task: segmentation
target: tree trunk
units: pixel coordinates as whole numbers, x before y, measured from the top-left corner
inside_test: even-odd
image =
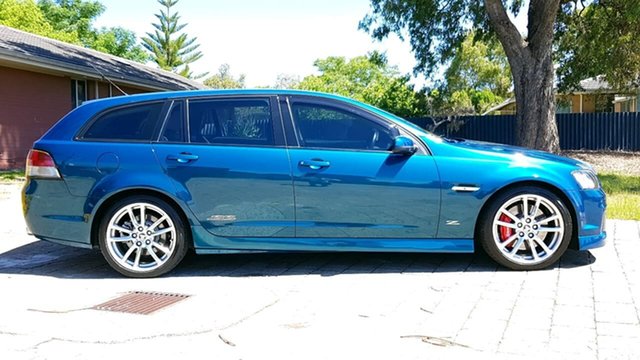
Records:
[[[491,24],[506,53],[514,80],[514,90],[516,101],[516,143],[522,146],[556,153],[560,151],[558,131],[555,118],[554,71],[552,57],[553,28],[559,7],[560,0],[538,0],[529,2],[528,17],[528,35],[526,41],[509,18],[504,7],[502,0],[484,0],[486,10]]]
[[[511,64],[514,81],[514,92],[516,100],[516,142],[520,146],[557,153],[560,151],[559,139],[555,114],[554,73],[551,49],[545,53],[535,56],[531,56],[528,51],[520,60]],[[520,68],[515,70],[514,65]]]

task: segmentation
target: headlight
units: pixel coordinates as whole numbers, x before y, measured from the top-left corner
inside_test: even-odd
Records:
[[[582,189],[596,189],[600,187],[600,183],[598,179],[596,174],[592,171],[588,170],[577,170],[572,172],[573,177]]]

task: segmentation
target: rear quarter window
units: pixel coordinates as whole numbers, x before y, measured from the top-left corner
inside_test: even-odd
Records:
[[[100,115],[93,121],[79,138],[87,140],[118,140],[141,141],[148,141],[152,140],[160,119],[159,118],[163,108],[163,102],[158,103],[144,104],[115,109]]]

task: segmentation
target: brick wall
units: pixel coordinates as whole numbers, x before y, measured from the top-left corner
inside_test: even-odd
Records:
[[[27,71],[14,69],[0,66],[0,169],[12,169],[24,167],[25,158],[34,141],[38,138],[52,125],[71,109],[71,95],[70,78],[66,77],[41,74]]]

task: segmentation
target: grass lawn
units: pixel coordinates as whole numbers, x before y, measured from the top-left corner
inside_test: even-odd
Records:
[[[0,171],[0,181],[8,181],[23,180],[24,178],[24,171],[17,170],[14,170],[10,171]]]
[[[612,219],[635,220],[640,220],[640,177],[609,173],[598,174],[604,190],[607,195],[607,201],[608,205],[607,212],[607,218]]]

